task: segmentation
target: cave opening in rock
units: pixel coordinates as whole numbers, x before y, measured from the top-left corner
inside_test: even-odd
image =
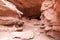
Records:
[[[40,11],[41,5],[36,5],[36,6],[28,8],[25,8],[22,10],[23,14],[22,16],[30,19],[35,19],[42,20],[40,19],[41,13]]]

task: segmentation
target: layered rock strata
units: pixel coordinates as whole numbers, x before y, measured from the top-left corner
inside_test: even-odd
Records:
[[[44,24],[45,28],[44,31],[45,29],[46,33],[57,40],[60,40],[59,36],[60,38],[60,31],[59,33],[60,29],[60,20],[59,22],[60,18],[59,15],[60,17],[59,12],[60,12],[59,9],[60,5],[59,7],[59,0],[44,0],[41,7],[41,13],[42,11],[41,18],[41,23]]]
[[[16,6],[6,0],[0,0],[0,25],[2,25],[1,31],[3,29],[4,30],[4,25],[6,27],[6,29],[9,29],[7,27],[13,27],[14,26],[14,27],[17,27],[16,25],[18,25],[19,28],[20,24],[23,25],[23,22],[20,21],[21,18],[21,14],[23,14],[21,11],[18,10],[15,6]],[[8,30],[5,30],[8,31]],[[22,24],[21,23],[22,23]],[[15,26],[14,25],[15,25]]]

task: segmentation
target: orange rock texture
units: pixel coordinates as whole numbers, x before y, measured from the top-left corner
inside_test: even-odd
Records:
[[[59,36],[60,37],[60,0],[44,0],[42,4],[41,11],[42,11],[42,14],[41,14],[41,21],[44,25],[45,26],[45,30],[48,31],[47,33],[49,33],[49,35],[50,35],[55,38],[56,40],[60,40]],[[49,31],[51,31],[51,33]],[[47,27],[49,27],[47,28]],[[50,29],[49,29],[50,28]],[[46,29],[47,29],[47,30]],[[52,31],[51,30],[52,30]],[[51,34],[52,33],[52,34]]]
[[[19,21],[21,24],[20,20],[21,14],[19,17],[19,13],[17,13],[16,7],[13,11],[13,5],[11,9],[9,8],[11,7],[7,7],[7,4],[4,3],[4,2],[0,0],[0,25],[7,25],[5,26],[9,25],[13,25],[12,26],[17,23],[17,25]],[[9,5],[10,5],[12,4],[8,4]]]
[[[11,2],[15,5],[16,5],[16,7],[24,13],[23,15],[27,17],[33,17],[31,16],[35,17],[39,17],[41,13],[40,14],[40,10],[41,4],[43,0],[8,0]]]

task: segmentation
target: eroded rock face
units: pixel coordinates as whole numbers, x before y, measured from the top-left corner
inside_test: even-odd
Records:
[[[9,4],[6,4],[8,1],[6,2],[6,0],[0,0],[0,25],[5,26],[5,27],[9,27],[10,26],[10,27],[13,27],[14,26],[14,27],[17,27],[16,25],[20,26],[20,23],[22,26],[23,24],[21,24],[21,23],[24,23],[22,21],[19,20],[21,19],[21,15],[20,15],[22,12],[19,11],[19,10],[17,10],[17,8],[13,4],[10,4],[10,3]],[[10,7],[10,5],[13,7]],[[6,3],[5,2],[6,2]],[[13,6],[12,6],[13,5]],[[14,8],[14,9],[13,8]],[[14,26],[15,25],[15,26]],[[3,29],[3,28],[2,28]]]
[[[59,3],[60,0],[57,0],[56,3],[55,7],[56,15],[57,21],[56,26],[57,30],[59,30],[60,31],[59,27],[60,29],[60,1]]]
[[[40,10],[41,4],[43,0],[8,0],[11,2],[15,5],[17,5],[15,6],[25,14],[22,14],[26,17],[32,17],[30,18],[34,17],[32,18],[39,17],[41,15],[40,12]]]
[[[55,31],[54,32],[55,37],[56,35],[56,40],[60,40],[60,1],[59,3],[60,0],[56,0],[55,10],[56,12],[56,20],[57,20],[55,24],[57,24],[53,27]]]
[[[56,0],[46,0],[44,1],[43,2],[41,8],[42,13],[41,14],[41,18],[40,16],[41,20],[41,21],[45,26],[49,26],[54,25],[54,23],[57,21],[53,19],[56,19],[56,13],[54,9],[55,1]],[[51,5],[51,3],[52,3],[52,4]]]
[[[48,27],[48,29],[44,31],[49,31],[47,32],[49,36],[49,35],[55,38],[56,40],[60,40],[59,36],[60,37],[60,9],[59,9],[60,8],[60,2],[59,2],[60,0],[46,0],[42,3],[41,11],[42,11],[41,19],[43,24],[44,24],[45,27],[45,29]],[[51,28],[49,29],[49,28]],[[50,30],[50,29],[52,29]]]

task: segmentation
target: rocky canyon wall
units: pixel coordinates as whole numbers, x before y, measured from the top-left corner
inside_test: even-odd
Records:
[[[17,8],[24,13],[23,16],[33,18],[31,17],[36,18],[37,17],[38,18],[41,14],[40,10],[41,4],[43,0],[7,0],[13,3],[15,5],[16,5]],[[29,15],[28,16],[28,14],[29,14]]]
[[[32,21],[32,20],[25,21],[28,19],[24,20],[24,22],[21,21],[20,20],[23,20],[23,18],[22,17],[28,17],[28,18],[40,18],[41,20],[40,19],[38,23],[40,23],[40,24],[35,24],[35,25],[39,25],[39,28],[41,24],[42,26],[44,26],[44,29],[43,28],[44,32],[48,35],[57,40],[60,40],[60,0],[0,0],[0,25],[1,25],[1,28],[3,28],[3,25],[4,27],[13,27],[13,29],[11,30],[10,29],[6,31],[12,31],[14,29],[14,30],[18,30],[18,28],[23,27],[23,24],[25,26],[28,25],[28,29],[31,24],[29,24],[29,25],[27,24],[28,21]],[[23,23],[26,21],[26,24]],[[33,26],[34,28],[35,26]],[[19,30],[20,31],[20,29]],[[21,11],[22,11],[22,12]],[[22,19],[21,18],[22,18]],[[34,20],[34,19],[33,20]],[[30,22],[29,22],[30,23]],[[32,22],[31,23],[32,23]],[[2,29],[1,29],[2,30]],[[3,31],[4,31],[4,30]],[[23,34],[22,34],[23,35]]]
[[[22,21],[20,21],[21,20],[21,16],[23,13],[16,8],[15,5],[13,5],[12,3],[9,3],[8,1],[5,1],[5,0],[0,0],[0,24],[2,26],[1,31],[5,30],[5,31],[12,31],[10,29],[6,28],[6,30],[5,29],[3,29],[4,27],[13,27],[13,25],[18,25],[17,27],[19,27],[20,23],[23,23]],[[16,26],[15,27],[16,27]],[[2,30],[3,29],[3,30]],[[8,30],[7,29],[8,29]]]
[[[60,40],[60,0],[44,0],[41,7],[41,13],[42,11],[41,16],[41,21],[43,25],[44,23],[45,29],[44,30],[48,31],[47,34],[51,36],[57,40]],[[50,31],[50,32],[49,33],[49,31]]]

